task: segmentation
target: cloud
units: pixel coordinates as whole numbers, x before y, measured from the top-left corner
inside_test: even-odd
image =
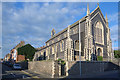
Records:
[[[117,50],[118,48],[118,25],[112,25],[114,26],[110,27],[111,36],[112,44],[113,49]]]
[[[118,40],[118,25],[114,25],[110,27],[111,36],[112,40]]]
[[[112,22],[118,23],[118,13],[112,13],[114,14],[109,14],[108,17],[108,21],[109,23]]]
[[[110,27],[109,25],[110,29],[110,34],[111,32],[110,36],[111,34],[112,45],[113,49],[118,49],[118,35],[119,37],[118,32],[118,28],[119,30],[118,25],[118,13],[111,13],[113,14],[108,14],[108,20]]]
[[[35,47],[39,47],[46,44],[44,43],[51,37],[50,34],[53,27],[55,29],[57,33],[65,28],[70,24],[73,23],[82,17],[83,17],[86,12],[86,6],[81,8],[80,5],[84,5],[86,4],[76,3],[3,3],[2,8],[3,6],[2,14],[3,12],[3,17],[2,19],[3,23],[3,27],[2,31],[3,31],[2,35],[3,45],[3,56],[8,53],[9,53],[10,49],[11,49],[17,45],[21,40],[23,40],[27,43],[29,43],[33,46]]]

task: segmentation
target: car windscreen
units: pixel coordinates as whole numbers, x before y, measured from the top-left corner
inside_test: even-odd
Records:
[[[15,64],[14,66],[21,66],[19,64]]]

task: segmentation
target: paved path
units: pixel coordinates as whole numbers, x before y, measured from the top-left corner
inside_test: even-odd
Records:
[[[51,78],[51,75],[41,74],[43,73],[39,74],[41,73],[37,73],[33,71],[27,70],[23,70],[24,73],[25,71],[25,73],[35,77],[36,78]]]

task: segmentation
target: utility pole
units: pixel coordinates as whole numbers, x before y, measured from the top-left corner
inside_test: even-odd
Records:
[[[79,58],[80,62],[79,60],[80,70],[80,77],[81,75],[81,33],[80,29],[81,31],[80,26],[80,20],[79,22]]]

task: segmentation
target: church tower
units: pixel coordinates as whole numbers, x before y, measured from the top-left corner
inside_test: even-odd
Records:
[[[84,49],[85,57],[86,60],[90,60],[91,56],[91,55],[93,52],[93,40],[92,31],[92,27],[90,18],[90,14],[89,5],[87,3],[87,16],[85,24],[85,45]]]
[[[74,52],[73,49],[73,41],[70,37],[70,26],[69,24],[67,31],[67,38],[66,43],[65,56],[65,60],[69,61],[73,61]]]

